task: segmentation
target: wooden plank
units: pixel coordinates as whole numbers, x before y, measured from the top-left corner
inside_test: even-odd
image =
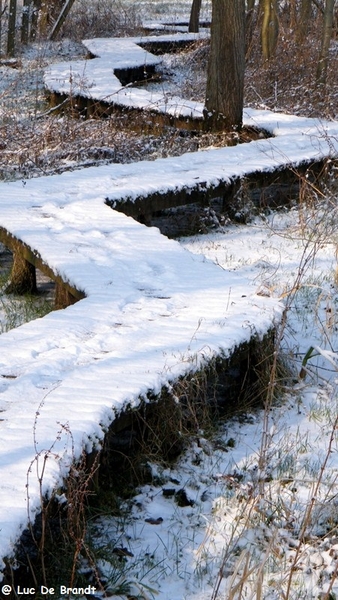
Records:
[[[163,210],[197,203],[203,206],[208,206],[210,201],[222,197],[224,211],[230,208],[232,203],[242,184],[246,186],[252,200],[257,207],[278,206],[284,203],[276,201],[279,194],[279,188],[282,192],[282,198],[288,198],[287,189],[294,196],[294,186],[299,187],[305,181],[314,183],[326,176],[326,160],[315,161],[311,160],[298,165],[296,169],[292,166],[279,168],[272,171],[256,171],[242,178],[234,177],[228,180],[219,181],[217,185],[211,186],[200,180],[194,187],[175,189],[164,193],[158,192],[135,198],[124,198],[119,201],[112,200],[107,197],[105,201],[107,205],[116,210],[134,218],[143,223],[149,224],[151,215]],[[271,196],[270,201],[266,200]]]

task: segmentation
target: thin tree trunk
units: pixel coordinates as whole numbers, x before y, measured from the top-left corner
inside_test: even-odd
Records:
[[[33,41],[36,39],[38,30],[39,13],[41,6],[41,0],[33,0],[33,8],[31,20],[30,40]]]
[[[56,21],[50,34],[49,38],[50,40],[54,40],[57,36],[70,11],[75,1],[76,0],[66,0]],[[198,1],[201,3],[201,0]]]
[[[39,37],[46,38],[51,27],[56,13],[61,9],[62,0],[39,0],[40,4],[39,11],[38,25]]]
[[[21,41],[23,44],[27,44],[29,39],[29,30],[30,12],[30,8],[32,1],[33,0],[23,0],[22,22],[21,23]]]
[[[199,32],[199,21],[201,6],[202,0],[193,0],[191,9],[189,25],[188,31],[190,32],[197,33]]]
[[[296,0],[290,0],[290,5],[289,9],[290,17],[290,28],[294,30],[295,29],[297,28],[297,4]]]
[[[249,52],[250,48],[253,37],[256,21],[256,17],[257,15],[255,9],[255,0],[247,0],[246,5],[246,56]]]
[[[211,36],[210,54],[208,67],[207,86],[204,117],[207,129],[216,130],[235,128],[240,128],[242,124],[245,60],[245,0],[213,0],[212,13]]]
[[[2,0],[0,0],[0,58],[2,55],[2,19],[3,11],[2,4]]]
[[[326,0],[325,8],[324,12],[323,31],[322,37],[321,48],[319,59],[317,66],[316,80],[317,84],[326,84],[328,63],[329,61],[329,50],[333,29],[333,17],[335,4],[335,0]]]
[[[302,44],[306,38],[308,32],[310,21],[312,9],[312,0],[301,0],[300,12],[299,21],[297,29],[297,35],[296,39],[298,44]]]
[[[38,26],[39,36],[43,38],[47,37],[47,32],[49,24],[50,16],[50,8],[51,10],[50,4],[48,0],[40,0],[40,5],[38,19]]]
[[[15,51],[15,46],[16,24],[16,18],[17,0],[10,0],[9,8],[8,27],[7,49],[7,53],[9,56],[13,56]]]
[[[265,60],[269,60],[275,52],[278,38],[279,25],[278,16],[278,7],[277,0],[262,0],[261,4],[263,16],[261,33],[262,53]]]

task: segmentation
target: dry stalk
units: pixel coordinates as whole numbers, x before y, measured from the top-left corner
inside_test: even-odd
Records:
[[[312,241],[308,240],[303,251],[297,274],[292,287],[288,292],[282,319],[277,332],[277,336],[275,344],[275,350],[271,370],[271,375],[268,384],[264,407],[263,420],[263,428],[259,456],[258,465],[260,473],[259,480],[261,498],[264,498],[265,492],[265,472],[268,462],[267,457],[271,439],[269,434],[270,424],[270,413],[275,395],[276,379],[278,363],[278,359],[287,322],[287,317],[295,296],[301,286],[304,275],[309,265],[313,261],[316,251],[316,245],[313,245]]]
[[[299,538],[294,557],[291,565],[287,582],[286,593],[282,596],[287,600],[290,598],[291,588],[294,573],[301,554],[301,549],[306,531],[309,525],[314,506],[317,499],[329,458],[333,450],[333,445],[338,427],[338,416],[336,416],[332,427],[328,446],[325,457],[321,465],[317,480],[316,480],[309,504],[307,505],[299,534]],[[326,595],[328,600],[330,591],[334,582],[334,578],[331,582],[329,590]],[[337,577],[338,569],[338,562],[334,572]]]
[[[44,489],[44,480],[48,461],[52,458],[58,461],[57,445],[65,434],[71,441],[71,452],[72,457],[69,475],[66,482],[67,514],[66,526],[62,533],[63,540],[66,545],[73,544],[73,554],[70,577],[70,587],[74,586],[79,555],[84,552],[90,563],[94,564],[85,540],[87,531],[86,524],[86,513],[88,497],[93,493],[92,484],[99,465],[99,453],[96,453],[88,471],[87,455],[84,451],[79,462],[75,460],[75,449],[73,437],[68,425],[61,424],[54,441],[48,449],[40,450],[37,433],[39,416],[48,396],[54,388],[45,395],[36,412],[33,428],[35,455],[29,466],[27,473],[27,504],[28,522],[32,540],[38,550],[39,564],[39,570],[41,571],[42,583],[46,586],[52,575],[48,569],[47,563],[49,538],[49,520],[55,504],[56,491],[47,498]],[[41,529],[38,540],[31,517],[29,488],[34,465],[39,488],[41,524]],[[30,566],[31,574],[37,587],[37,577],[35,573],[37,565],[33,565],[27,553],[27,561]],[[64,551],[68,553],[69,549],[65,547]]]

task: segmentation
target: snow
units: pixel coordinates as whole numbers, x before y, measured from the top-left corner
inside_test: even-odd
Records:
[[[243,124],[263,129],[270,133],[275,139],[259,140],[248,144],[205,152],[190,153],[182,157],[157,161],[153,168],[154,189],[162,191],[158,184],[163,176],[162,167],[172,166],[171,178],[176,169],[177,174],[171,186],[190,186],[200,180],[200,167],[205,164],[203,179],[207,185],[217,184],[219,180],[231,177],[241,177],[254,171],[299,164],[303,161],[318,160],[323,157],[334,156],[338,147],[338,123],[278,113],[267,110],[244,109]],[[190,101],[168,94],[130,86],[123,87],[114,73],[114,69],[132,65],[141,66],[160,64],[160,59],[140,48],[139,43],[160,39],[168,40],[181,39],[182,33],[176,36],[172,35],[122,39],[118,38],[97,38],[83,42],[89,51],[98,57],[87,61],[64,62],[52,65],[46,70],[44,81],[48,90],[74,96],[79,95],[97,101],[102,101],[130,108],[140,108],[179,117],[202,118],[204,106],[201,102]],[[143,169],[143,162],[138,166],[124,166],[128,179],[133,176],[131,169]],[[179,176],[182,172],[186,175],[182,183]],[[202,34],[184,34],[189,37]],[[130,191],[129,197],[134,197],[134,192]],[[138,186],[136,194],[140,196],[140,190]],[[190,174],[190,179],[186,174],[188,170]],[[135,178],[139,181],[139,172]]]
[[[209,238],[186,240],[182,245],[106,206],[105,197],[117,201],[196,185],[196,180],[211,185],[256,171],[269,171],[281,166],[337,155],[338,124],[263,111],[245,110],[245,122],[267,130],[276,137],[235,147],[186,154],[181,157],[124,165],[112,165],[20,182],[2,183],[0,224],[39,254],[55,273],[86,294],[85,300],[0,336],[0,557],[11,556],[21,531],[40,509],[40,492],[50,494],[66,477],[71,461],[100,444],[106,429],[121,409],[138,404],[151,390],[156,393],[179,376],[195,370],[219,353],[228,356],[239,343],[249,340],[253,330],[260,338],[279,320],[283,309],[278,297],[287,294],[305,252],[296,226],[303,215],[291,212],[286,235],[282,231],[287,220],[285,215],[269,224],[258,222],[249,228],[232,227]],[[230,423],[225,430],[239,442],[227,454],[216,452],[202,439],[177,468],[177,487],[185,489],[201,513],[190,507],[174,522],[178,508],[151,486],[140,491],[140,503],[135,502],[131,530],[123,531],[129,544],[145,556],[144,548],[149,548],[159,562],[174,554],[175,546],[180,553],[166,568],[166,586],[160,598],[210,599],[225,544],[232,542],[234,519],[241,520],[230,502],[229,476],[234,479],[233,488],[250,498],[261,439],[262,421],[253,415],[249,424]],[[311,449],[321,430],[314,423],[309,427],[309,414],[328,400],[324,392],[308,389],[299,403],[290,398],[290,411],[278,407],[271,417],[271,438],[300,443],[306,430],[308,448],[300,460],[305,471],[316,457]],[[322,348],[311,317],[295,353],[300,355],[312,345],[320,350],[320,358],[335,359],[330,348]],[[335,262],[332,244],[323,240],[312,265],[313,277],[326,270],[331,273]],[[96,85],[102,98],[114,93],[105,81],[107,64],[91,61],[101,76]],[[247,530],[243,538],[236,530],[236,541],[241,549],[257,540],[257,534]],[[305,503],[312,491],[304,485],[297,501],[299,521]],[[251,481],[236,482],[235,471],[250,473]],[[328,301],[331,285],[319,281]],[[155,526],[143,519],[162,517],[163,522]],[[206,490],[195,487],[204,478]],[[160,475],[174,478],[175,470]],[[324,554],[328,569],[333,560]],[[202,573],[207,573],[211,582],[202,580]],[[329,440],[326,424],[322,438]],[[271,458],[271,469],[276,468],[276,460]],[[308,549],[313,563],[318,558]],[[200,494],[206,491],[201,509]],[[228,519],[220,521],[225,511]],[[336,468],[333,455],[330,465]]]

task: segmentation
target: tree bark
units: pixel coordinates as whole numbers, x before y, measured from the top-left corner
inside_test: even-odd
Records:
[[[299,21],[297,29],[297,43],[302,44],[305,40],[308,33],[312,9],[312,0],[301,0],[300,12]]]
[[[317,66],[316,79],[317,84],[326,85],[328,63],[329,61],[329,50],[333,29],[333,21],[335,4],[335,0],[326,0],[324,14],[323,29],[321,47],[320,54]]]
[[[298,22],[297,17],[297,0],[290,0],[289,8],[290,20],[290,27],[292,30],[296,30]]]
[[[32,1],[33,0],[23,0],[22,22],[21,23],[21,41],[23,44],[27,44],[29,39],[29,30],[30,12],[30,8]]]
[[[0,58],[2,55],[1,41],[2,37],[2,19],[3,11],[2,4],[2,0],[0,0]]]
[[[50,34],[49,39],[51,40],[55,40],[73,5],[75,1],[76,0],[66,0],[56,21]]]
[[[262,47],[262,53],[265,60],[269,60],[274,55],[277,43],[279,30],[278,11],[278,7],[277,0],[262,0],[261,2],[263,18],[262,23],[261,37]]]
[[[255,0],[247,0],[246,5],[246,56],[250,49],[257,18],[257,13],[255,10]]]
[[[212,13],[210,54],[208,68],[206,97],[204,114],[206,129],[214,131],[233,128],[239,129],[242,125],[245,61],[245,0],[213,0]]]
[[[197,33],[199,32],[199,21],[201,6],[202,0],[193,0],[191,9],[189,25],[188,31],[190,32]]]
[[[13,56],[15,51],[15,47],[16,25],[16,18],[17,0],[10,0],[9,8],[8,27],[7,48],[7,52],[8,56]]]
[[[65,3],[63,0],[39,0],[40,2],[39,18],[38,22],[39,26],[39,33],[41,37],[48,37],[48,30],[50,30],[53,24],[62,11],[62,8]]]
[[[33,41],[36,39],[38,31],[38,27],[39,13],[41,6],[41,0],[33,0],[33,7],[31,19],[31,21],[30,40]]]

